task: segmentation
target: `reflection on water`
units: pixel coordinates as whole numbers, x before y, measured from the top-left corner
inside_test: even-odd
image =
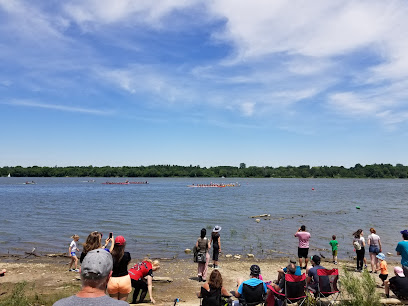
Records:
[[[299,226],[305,224],[312,235],[311,248],[330,256],[328,251],[331,235],[336,234],[339,242],[339,258],[345,258],[352,255],[351,234],[360,227],[368,234],[369,227],[375,227],[383,242],[383,251],[395,253],[395,245],[401,238],[399,231],[408,227],[405,210],[408,196],[408,180],[324,179],[221,179],[159,178],[149,179],[149,185],[103,185],[104,178],[95,178],[95,182],[87,182],[82,178],[0,178],[0,205],[2,213],[2,221],[0,227],[2,253],[29,250],[35,246],[39,252],[67,252],[71,235],[79,233],[81,244],[92,230],[97,230],[107,234],[123,235],[127,240],[127,248],[136,258],[149,254],[154,257],[185,257],[184,248],[192,248],[202,228],[207,228],[208,234],[216,224],[223,226],[221,236],[224,253],[255,253],[258,257],[273,256],[284,256],[297,253],[297,239],[293,236]],[[189,184],[207,184],[211,182],[224,183],[238,182],[242,187],[226,188],[187,188]],[[251,216],[270,213],[270,218],[264,218],[258,223]],[[38,184],[32,185],[21,184],[28,180],[33,180]],[[126,181],[118,178],[111,181]],[[362,207],[357,211],[356,206]]]

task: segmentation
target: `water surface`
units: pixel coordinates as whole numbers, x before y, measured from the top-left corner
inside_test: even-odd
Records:
[[[106,178],[94,178],[94,183],[85,182],[93,178],[0,178],[1,236],[1,253],[19,253],[36,247],[39,252],[67,252],[71,235],[79,234],[81,244],[90,232],[96,230],[101,231],[105,237],[111,232],[125,236],[128,250],[137,258],[150,254],[154,257],[185,257],[184,248],[192,248],[202,228],[212,229],[216,225],[222,226],[221,236],[223,253],[243,254],[252,252],[259,257],[272,256],[284,256],[297,253],[297,240],[293,236],[299,226],[305,224],[312,235],[311,249],[328,249],[332,234],[336,234],[339,242],[339,258],[345,258],[352,255],[351,233],[362,227],[367,237],[369,227],[375,227],[383,242],[383,251],[395,253],[395,246],[401,239],[399,231],[408,227],[406,209],[408,200],[408,180],[340,179],[268,179],[148,178],[148,185],[102,185]],[[187,188],[188,184],[205,184],[210,182],[225,183],[240,182],[241,188]],[[271,214],[271,220],[262,220],[258,224],[250,215]],[[23,185],[25,181],[35,180],[36,185]],[[146,178],[131,178],[130,181],[142,181]],[[116,178],[109,181],[124,181],[126,179]],[[357,211],[356,206],[362,207]]]

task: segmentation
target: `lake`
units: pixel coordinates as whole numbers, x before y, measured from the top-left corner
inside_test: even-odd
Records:
[[[214,225],[222,225],[221,240],[223,253],[240,254],[252,253],[259,257],[276,257],[297,254],[297,238],[292,236],[303,223],[312,234],[311,249],[328,249],[332,234],[336,234],[339,242],[339,258],[344,259],[353,254],[352,233],[359,228],[363,229],[367,238],[370,227],[375,227],[383,242],[383,251],[395,253],[395,246],[401,239],[400,231],[408,227],[408,220],[406,210],[408,199],[408,180],[368,179],[289,179],[153,178],[129,178],[130,181],[146,181],[150,184],[130,185],[103,185],[107,181],[125,182],[126,178],[0,178],[1,236],[1,253],[22,253],[36,247],[38,252],[58,253],[67,251],[73,233],[80,236],[80,245],[91,231],[98,230],[106,237],[110,231],[116,235],[123,235],[127,241],[127,248],[134,258],[141,258],[148,254],[153,257],[174,257],[185,258],[184,249],[193,247],[202,227],[207,228],[208,238]],[[240,183],[241,187],[211,188],[188,188],[189,184],[207,184],[211,182],[220,183]],[[270,213],[272,219],[257,223],[251,216]],[[25,186],[24,182],[33,180],[38,184]],[[330,252],[322,251],[325,255],[330,256]],[[310,251],[311,255],[321,251]],[[96,182],[86,182],[92,179]]]

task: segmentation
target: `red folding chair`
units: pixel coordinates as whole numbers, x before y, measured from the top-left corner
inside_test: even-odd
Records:
[[[337,268],[329,270],[330,269],[318,269],[317,274],[319,278],[318,282],[318,286],[316,294],[316,300],[321,304],[321,298],[327,298],[331,304],[338,300],[341,292],[338,288],[338,283],[339,273]]]
[[[301,276],[298,276],[290,274],[285,274],[285,279],[284,292],[282,293],[275,290],[273,286],[269,285],[268,284],[268,288],[272,291],[276,298],[282,301],[287,304],[291,304],[298,303],[299,306],[305,303],[307,297],[306,292],[306,274],[302,274]]]

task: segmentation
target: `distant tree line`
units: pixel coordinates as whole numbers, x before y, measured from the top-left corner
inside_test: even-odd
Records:
[[[346,168],[342,166],[324,166],[310,167],[309,165],[278,167],[263,167],[251,166],[247,167],[245,163],[241,163],[239,167],[229,166],[204,167],[196,166],[156,165],[133,167],[126,166],[120,167],[112,167],[108,166],[100,167],[88,166],[48,167],[40,167],[38,166],[26,167],[17,166],[13,167],[4,167],[0,168],[0,176],[6,176],[9,174],[14,177],[227,177],[280,178],[408,178],[408,167],[398,163],[394,166],[390,164],[375,164],[363,166],[357,163],[354,167]]]

